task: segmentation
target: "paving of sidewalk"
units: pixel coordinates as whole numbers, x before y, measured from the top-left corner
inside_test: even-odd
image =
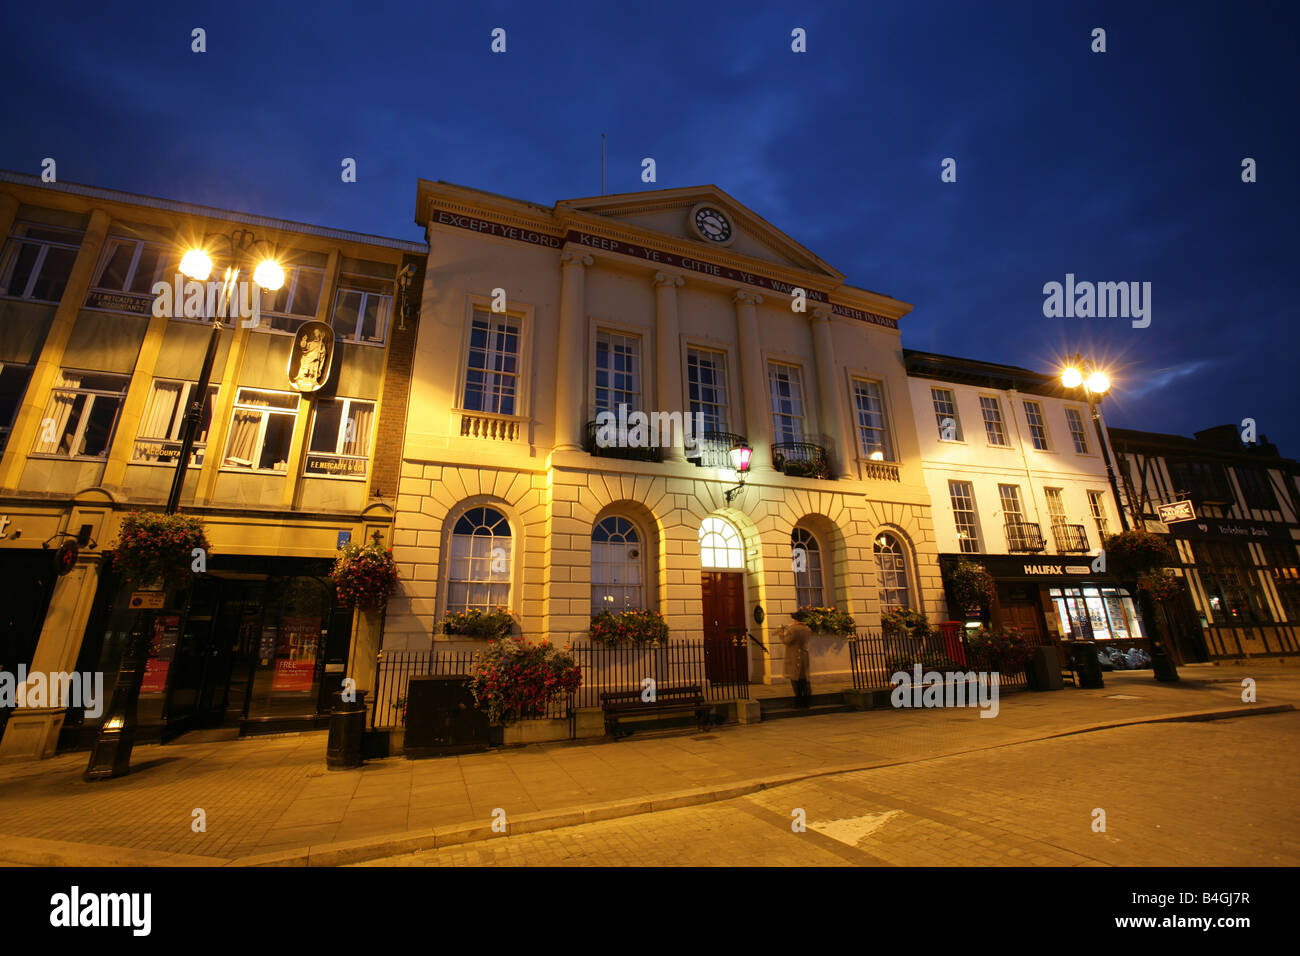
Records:
[[[767,777],[792,777],[837,769],[909,762],[1003,745],[1097,725],[1138,721],[1159,716],[1300,703],[1300,667],[1263,661],[1247,666],[1184,666],[1182,684],[1160,684],[1147,672],[1107,673],[1105,689],[1004,694],[996,719],[980,718],[976,709],[870,711],[720,727],[707,732],[640,734],[619,742],[600,740],[534,745],[479,754],[414,761],[397,757],[371,762],[356,771],[327,772],[324,765],[325,731],[279,737],[136,747],[130,776],[92,784],[81,781],[87,754],[71,754],[38,763],[0,765],[0,857],[30,861],[30,847],[20,855],[23,840],[89,844],[87,853],[102,863],[106,847],[189,855],[224,862],[254,855],[460,824],[487,824],[498,807],[510,817],[619,801],[641,802],[692,788],[721,787]],[[1248,675],[1258,682],[1256,705],[1242,704],[1240,680]],[[206,813],[206,833],[191,830],[196,807]]]

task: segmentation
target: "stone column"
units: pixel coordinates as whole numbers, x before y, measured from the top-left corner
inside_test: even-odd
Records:
[[[35,442],[50,393],[60,374],[64,353],[79,312],[87,294],[109,228],[110,218],[105,211],[96,208],[91,214],[63,295],[56,309],[14,425],[0,468],[0,488],[16,489],[29,453]]]
[[[737,291],[733,297],[736,309],[738,339],[746,437],[753,450],[751,458],[750,473],[772,472],[771,450],[772,440],[772,421],[765,378],[766,374],[760,348],[760,340],[756,306],[762,302],[762,296],[744,291]]]
[[[830,443],[828,451],[833,457],[833,472],[842,478],[851,478],[850,460],[856,458],[854,443],[846,444],[841,415],[841,383],[836,371],[831,326],[831,312],[825,308],[814,308],[811,314],[811,322],[819,400],[820,423],[825,441]]]
[[[664,412],[683,411],[683,427],[689,412],[689,404],[683,409],[681,364],[679,352],[679,328],[676,290],[684,284],[684,279],[675,275],[661,272],[654,275],[656,294],[656,363],[657,407]],[[682,431],[674,429],[670,445],[665,446],[664,461],[681,462],[686,461]]]
[[[562,279],[556,361],[555,451],[581,451],[583,446],[585,422],[583,416],[587,399],[583,391],[586,367],[585,336],[585,268],[593,263],[593,257],[577,251],[564,251],[562,255]]]

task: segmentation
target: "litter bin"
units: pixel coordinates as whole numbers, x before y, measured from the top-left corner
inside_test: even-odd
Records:
[[[1180,680],[1176,666],[1164,642],[1153,636],[1150,641],[1150,656],[1152,661],[1153,673],[1156,680],[1167,682],[1175,682]]]
[[[343,691],[333,693],[327,748],[327,769],[334,770],[350,769],[362,766],[362,739],[364,734],[366,710],[364,700],[366,691],[356,691],[356,701],[343,701]]]
[[[1033,656],[1026,669],[1027,684],[1031,690],[1039,691],[1062,690],[1063,686],[1059,654],[1055,645],[1045,645],[1035,648]]]
[[[1089,689],[1104,688],[1104,683],[1100,664],[1097,658],[1097,647],[1094,642],[1081,640],[1070,641],[1069,647],[1072,663],[1078,675],[1080,688]]]

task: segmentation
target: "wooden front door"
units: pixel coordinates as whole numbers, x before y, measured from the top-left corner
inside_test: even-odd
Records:
[[[743,572],[703,571],[702,576],[704,636],[706,675],[710,682],[743,682],[748,680],[747,649]]]
[[[1041,642],[1044,636],[1041,621],[1041,611],[1036,605],[1028,604],[1004,604],[1001,609],[1004,625],[1019,629],[1026,638],[1032,640],[1036,643]]]

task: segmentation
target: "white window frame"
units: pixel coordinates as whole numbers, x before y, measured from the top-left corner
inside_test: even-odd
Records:
[[[1104,547],[1106,539],[1110,536],[1109,525],[1109,516],[1105,506],[1106,495],[1105,491],[1089,489],[1087,493],[1091,513],[1098,531],[1100,546]]]
[[[745,552],[743,538],[737,528],[725,519],[715,516],[708,516],[702,520],[698,535],[700,546],[701,570],[713,570],[732,571],[745,569]]]
[[[32,296],[33,289],[41,277],[50,249],[59,249],[73,252],[73,266],[84,234],[71,229],[28,222],[16,223],[7,241],[0,259],[0,288],[6,288],[10,282],[24,245],[37,246],[38,253],[22,292],[2,294],[6,298],[13,298],[41,302],[57,302],[62,296],[62,292],[66,290],[67,278],[64,279],[59,299],[39,299]],[[76,235],[76,241],[61,242],[56,240],[43,238],[30,238],[23,230],[39,229]],[[69,276],[73,267],[69,266]]]
[[[978,515],[978,511],[973,482],[949,479],[948,483],[950,504],[953,514],[958,543],[958,550],[964,553],[982,554]],[[963,522],[957,519],[959,514],[969,514],[970,535],[963,537]],[[958,508],[959,489],[960,485],[960,496],[969,502],[969,508]],[[973,547],[967,547],[968,541]]]
[[[1010,444],[1001,407],[1000,396],[985,393],[978,396],[981,413],[988,445],[992,447],[1009,448]],[[990,433],[991,426],[996,427],[996,431],[1000,437],[1000,441],[995,441]],[[990,401],[994,404],[991,409],[985,405],[985,401]],[[996,416],[993,420],[989,418],[990,411]]]
[[[326,270],[319,267],[292,264],[283,267],[285,275],[283,286],[270,294],[278,297],[281,292],[285,293],[286,310],[292,308],[300,280],[307,274],[318,275],[320,279],[320,285],[316,299],[316,309],[309,314],[286,311],[278,311],[265,307],[265,298],[259,299],[259,311],[264,320],[259,322],[255,328],[260,331],[285,335],[296,335],[299,327],[305,322],[314,320],[319,313],[320,301],[328,293]],[[274,323],[276,319],[289,320],[293,328],[277,328]],[[270,321],[266,321],[264,317],[270,317]]]
[[[377,402],[371,399],[347,398],[335,398],[335,402],[342,403],[338,428],[335,437],[334,452],[313,451],[312,444],[322,403],[318,399],[313,410],[311,423],[305,437],[306,445],[303,456],[303,477],[356,481],[365,480],[369,471],[368,465],[373,452],[374,435],[377,424]],[[363,455],[347,455],[342,450],[346,442],[347,423],[351,420],[353,407],[360,405],[369,405],[371,410],[371,423],[366,439],[367,454]],[[333,474],[311,470],[312,458],[342,462],[360,462],[362,467],[360,472],[353,471]]]
[[[730,378],[726,352],[701,346],[686,345],[686,368],[687,406],[691,414],[695,413],[697,406],[704,412],[705,430],[732,433],[731,422]],[[718,379],[714,384],[709,385],[691,380],[693,355],[713,361],[713,369]],[[702,396],[705,390],[712,390],[715,395],[721,398],[720,402],[691,398],[691,385],[697,386]],[[693,368],[702,368],[697,360]],[[715,414],[711,415],[708,409],[714,410]]]
[[[902,540],[897,534],[890,532],[880,532],[873,543],[873,555],[876,568],[879,608],[882,614],[893,608],[910,608],[911,588],[907,549]],[[892,563],[896,566],[889,568],[883,567],[881,563],[882,553],[891,555],[896,559]],[[904,599],[901,604],[886,599],[901,591]],[[882,546],[882,542],[893,543]],[[901,579],[902,584],[896,583]]]
[[[859,454],[863,460],[881,460],[889,462],[896,462],[884,383],[880,380],[856,376],[850,376],[851,396]],[[872,409],[864,409],[859,400],[863,395],[862,386],[875,390],[875,395],[871,396],[868,391],[867,397],[873,398],[878,402],[879,426],[863,424],[863,416],[873,414]],[[882,440],[878,448],[872,448],[865,439],[868,431],[879,431]],[[876,450],[882,453],[882,459],[875,459],[871,457]]]
[[[1046,414],[1041,402],[1025,399],[1023,403],[1028,431],[1030,436],[1032,446],[1035,450],[1049,452],[1053,450]],[[1042,431],[1042,446],[1039,445],[1039,438],[1035,432],[1035,427]],[[1040,423],[1036,426],[1034,421],[1036,416]]]
[[[523,415],[523,391],[526,377],[523,373],[525,341],[524,337],[525,323],[522,317],[513,313],[495,313],[485,306],[474,305],[471,309],[461,364],[461,382],[457,396],[458,410],[469,414],[500,415],[506,417],[519,417]],[[471,370],[483,373],[483,392],[485,405],[493,395],[504,394],[496,386],[497,380],[511,384],[510,395],[513,401],[513,411],[502,411],[498,408],[470,408],[466,402]],[[492,344],[509,333],[500,326],[508,323],[514,327],[516,347],[514,352],[515,368],[513,372],[492,370],[487,359],[499,351]],[[473,349],[473,324],[481,316],[488,323],[484,350],[485,364],[482,369],[471,369],[469,359]],[[511,353],[501,352],[505,356]]]
[[[163,281],[167,273],[168,258],[166,245],[155,241],[117,236],[110,236],[107,240],[90,289],[94,291],[112,293],[120,295],[153,296],[152,288],[159,281]],[[102,285],[103,275],[117,248],[124,246],[135,246],[122,288],[113,288]],[[144,291],[137,291],[132,288],[136,280],[142,254],[146,247],[158,248],[160,252],[154,271]],[[175,272],[179,271],[178,264]]]
[[[792,563],[794,550],[801,548],[805,551],[805,571],[794,571],[796,593],[796,602],[798,607],[828,607],[826,596],[825,573],[821,546],[815,534],[805,528],[796,526],[791,533]],[[818,600],[806,603],[798,597],[803,592],[816,592]]]
[[[959,412],[955,390],[938,386],[930,386],[931,401],[935,416],[938,440],[947,442],[964,443],[964,434]],[[943,422],[945,418],[952,418],[954,425],[954,437],[950,439],[943,438]],[[951,412],[947,413],[940,408],[941,401],[951,407]]]
[[[773,432],[773,444],[804,443],[809,441],[806,425],[807,417],[807,407],[802,384],[802,369],[799,365],[772,360],[768,360],[768,383]],[[780,373],[786,373],[788,383],[792,386],[788,400],[791,407],[789,412],[779,406],[787,400],[779,395],[778,386]],[[795,437],[787,439],[789,432],[779,426],[783,419],[793,424]]]
[[[146,436],[139,430],[133,444],[131,464],[170,467],[176,467],[176,457],[163,460],[150,460],[141,456],[141,446],[151,444],[172,448],[179,454],[185,414],[198,382],[163,378],[153,378],[140,427],[143,429],[153,405],[160,384],[182,386],[181,397],[168,427],[168,433],[166,437]],[[190,466],[201,467],[208,441],[199,441],[197,435],[191,451]],[[209,384],[210,407],[214,415],[217,406],[219,385]],[[211,420],[207,431],[211,433]]]
[[[63,460],[102,461],[107,459],[112,449],[130,381],[130,376],[101,371],[64,369],[60,374],[89,375],[101,375],[119,378],[122,383],[120,391],[56,385],[52,387],[46,406],[46,415],[37,431],[36,441],[30,457],[49,458]],[[52,418],[53,403],[58,393],[87,396],[88,401],[82,407],[71,445],[72,450],[78,447],[85,441],[85,433],[95,402],[101,398],[112,398],[117,400],[117,406],[111,427],[105,443],[103,455],[93,455],[41,451],[44,421]]]
[[[449,614],[475,608],[488,611],[500,608],[510,609],[514,593],[514,527],[508,514],[492,503],[478,503],[458,508],[449,523],[446,555],[444,614]],[[505,584],[506,599],[501,603],[469,603],[474,585],[486,585],[490,591]],[[483,521],[491,520],[491,524],[479,524],[475,527],[489,530],[486,535],[456,533],[456,526],[479,508],[484,510]],[[493,549],[500,547],[505,551],[506,569],[503,580],[500,572],[493,570]],[[472,543],[473,538],[488,538],[487,556],[475,555]],[[459,585],[466,585],[466,603],[452,603],[453,589]],[[458,538],[470,538],[471,542],[469,555],[461,556],[456,554]],[[474,577],[475,560],[487,562],[487,577]],[[505,533],[494,533],[504,521]],[[491,512],[499,518],[490,520],[486,513]],[[464,568],[461,578],[455,575]],[[462,566],[461,561],[469,562]]]
[[[627,413],[645,410],[645,400],[643,370],[644,366],[644,348],[642,338],[639,334],[623,330],[598,326],[593,341],[591,406],[595,414],[608,410],[618,416],[620,405],[627,404]],[[631,371],[616,371],[612,365],[604,371],[608,374],[607,384],[603,390],[609,393],[610,402],[602,406],[599,400],[599,392],[603,389],[597,380],[602,370],[600,364],[600,349],[603,339],[607,347],[607,354],[613,359],[615,339],[633,343],[631,352],[633,367]],[[626,376],[631,379],[632,388],[617,388],[613,386],[614,375]],[[616,394],[627,398],[615,398]]]
[[[608,514],[593,524],[590,541],[592,553],[591,592],[591,612],[593,616],[604,611],[619,612],[627,610],[646,610],[646,553],[644,537],[637,523],[624,514]],[[623,593],[625,598],[624,606],[617,606],[613,602],[597,601],[598,591]],[[596,541],[596,533],[608,522],[614,522],[614,530],[604,529],[604,533],[612,537],[604,541]],[[597,556],[612,553],[620,544],[624,550],[619,560]],[[620,572],[625,576],[634,575],[636,581],[616,580]],[[636,600],[627,603],[628,592],[634,592]],[[618,527],[617,522],[623,522],[628,528]],[[636,557],[629,556],[632,549],[638,553]],[[606,574],[610,579],[600,580]]]
[[[296,428],[296,420],[300,410],[299,394],[251,386],[238,387],[226,437],[226,447],[222,455],[220,470],[238,473],[287,476],[293,455],[293,444],[291,440],[286,459],[286,467],[282,469],[257,467],[252,463],[260,459],[265,446],[267,426],[271,415],[285,415],[294,418],[294,428],[290,430],[291,437]],[[246,466],[237,462],[231,463],[230,450],[235,437],[234,420],[239,411],[260,412],[256,448],[256,457]],[[291,409],[280,406],[247,404],[241,401],[245,392],[255,392],[294,398],[295,406]]]
[[[331,311],[331,325],[345,342],[382,347],[386,341],[388,330],[391,322],[393,297],[391,292],[386,293],[363,287],[349,282],[352,277],[345,276],[340,282]],[[354,328],[346,333],[339,329],[335,322],[340,301],[345,294],[357,295],[361,297],[356,316]],[[361,333],[367,304],[371,299],[378,300],[380,307],[376,320],[377,338],[362,338]],[[373,280],[377,283],[381,280]]]
[[[1080,408],[1073,406],[1065,406],[1064,410],[1067,424],[1067,428],[1070,434],[1077,454],[1084,455],[1090,455],[1090,446],[1088,442],[1085,417]],[[1076,419],[1078,424],[1078,430],[1074,429]]]

